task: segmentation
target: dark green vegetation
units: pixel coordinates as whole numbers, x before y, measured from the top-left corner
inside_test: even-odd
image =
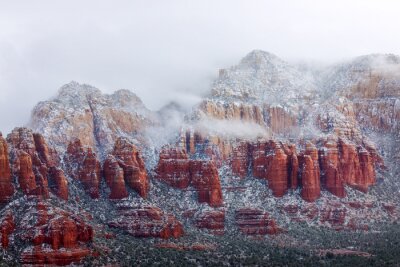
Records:
[[[200,238],[192,238],[191,234],[177,241],[170,241],[176,243],[189,245],[195,243],[212,244],[216,245],[216,250],[200,251],[183,251],[174,249],[156,248],[153,244],[161,241],[134,239],[119,231],[115,240],[96,240],[112,249],[107,253],[102,252],[100,257],[86,259],[85,266],[101,265],[107,263],[117,263],[122,266],[262,266],[400,266],[400,225],[396,224],[388,226],[382,226],[382,232],[353,232],[345,231],[341,232],[325,229],[309,228],[305,226],[300,226],[289,231],[288,233],[266,238],[261,240],[246,238],[239,234],[220,237],[211,236]],[[341,248],[371,253],[372,257],[366,257],[350,255],[335,255],[329,252],[322,256],[317,255],[320,249],[339,249]]]
[[[103,266],[107,264],[116,264],[116,266],[344,266],[400,266],[400,225],[396,224],[388,226],[383,226],[381,232],[355,232],[347,231],[339,232],[322,228],[311,228],[299,225],[296,229],[292,229],[288,233],[275,236],[268,236],[262,239],[247,238],[239,234],[226,235],[222,237],[209,236],[195,237],[200,233],[190,233],[186,236],[178,240],[169,240],[139,239],[131,237],[122,231],[115,231],[116,235],[115,239],[109,239],[97,238],[94,243],[95,250],[101,254],[97,257],[89,257],[83,262],[84,266]],[[195,244],[207,244],[215,246],[214,250],[195,251],[191,250],[180,250],[168,248],[157,248],[155,244],[168,242],[189,246]],[[367,257],[348,255],[339,256],[329,252],[324,255],[319,255],[320,249],[343,249],[341,248],[370,253],[372,257]],[[0,266],[19,266],[19,264],[9,259],[5,262],[2,257],[8,257],[3,253],[0,262]]]

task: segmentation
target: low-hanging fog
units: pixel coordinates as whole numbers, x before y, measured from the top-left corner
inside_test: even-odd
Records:
[[[122,88],[130,89],[138,95],[150,109],[158,109],[172,100],[188,107],[196,103],[209,89],[210,83],[216,76],[218,69],[235,64],[247,53],[255,48],[269,51],[289,61],[307,60],[312,62],[327,63],[359,55],[371,53],[391,53],[400,54],[400,37],[398,33],[398,15],[400,11],[400,2],[387,0],[319,1],[304,0],[294,1],[236,1],[230,0],[170,1],[0,1],[0,131],[7,134],[13,127],[23,125],[28,121],[32,107],[39,101],[54,96],[60,86],[72,80],[93,85],[105,92],[110,92]]]

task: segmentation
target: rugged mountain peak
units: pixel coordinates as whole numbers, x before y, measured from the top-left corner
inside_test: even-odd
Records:
[[[91,96],[97,95],[101,95],[101,91],[98,89],[90,85],[86,84],[81,84],[75,81],[71,81],[70,83],[64,85],[58,90],[58,94],[57,95],[54,99],[55,101],[66,102],[71,102],[76,104],[77,105],[83,105],[88,102],[88,97]]]
[[[315,90],[314,78],[296,66],[290,64],[270,53],[259,50],[254,50],[244,57],[238,65],[225,69],[220,70],[218,79],[213,83],[212,93],[213,97],[222,98],[231,98],[244,101],[259,101],[269,103],[275,103],[289,105],[294,105],[305,98],[310,98]]]
[[[274,54],[261,50],[254,50],[249,53],[240,61],[239,65],[243,66],[247,66],[251,68],[262,68],[269,65],[272,68],[276,68],[277,66],[281,66],[288,65],[288,63],[287,63],[280,58]]]
[[[106,151],[111,149],[117,137],[122,136],[130,137],[131,139],[140,138],[140,134],[144,132],[144,128],[154,123],[154,114],[145,107],[142,102],[135,94],[128,90],[119,90],[110,95],[104,94],[98,89],[92,86],[75,82],[70,82],[60,88],[56,97],[46,101],[40,102],[34,109],[32,113],[30,125],[35,131],[40,132],[48,139],[50,143],[62,151],[66,149],[67,144],[77,138],[81,140],[82,145],[92,147],[102,155]]]

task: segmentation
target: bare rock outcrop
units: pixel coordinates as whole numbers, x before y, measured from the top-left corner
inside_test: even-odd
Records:
[[[14,176],[18,177],[19,186],[26,195],[34,195],[45,199],[49,197],[49,182],[50,182],[53,193],[64,199],[67,199],[68,191],[68,183],[59,164],[59,159],[55,150],[49,147],[41,134],[33,133],[31,129],[23,128],[16,128],[8,135],[7,139],[10,149],[10,159],[11,169]]]
[[[14,193],[14,187],[12,183],[12,179],[10,166],[8,152],[8,146],[5,140],[0,133],[0,203],[4,203],[8,201],[12,196]]]
[[[218,170],[214,162],[210,160],[189,159],[189,158],[184,149],[172,147],[165,147],[160,154],[160,159],[156,170],[157,174],[157,178],[163,181],[173,187],[181,189],[187,188],[188,186],[192,186],[196,189],[198,196],[198,201],[201,203],[205,202],[214,207],[221,206],[223,203],[223,199],[222,192]]]
[[[133,137],[140,137],[146,127],[154,124],[154,114],[145,107],[142,102],[135,94],[128,90],[119,90],[110,95],[106,94],[102,94],[100,90],[92,86],[75,82],[70,82],[59,89],[57,96],[51,100],[40,102],[34,109],[32,113],[30,125],[35,131],[42,133],[52,144],[61,149],[65,149],[68,144],[77,138],[80,140],[83,146],[92,148],[97,152],[105,152],[112,148],[115,142],[120,136]]]
[[[76,262],[91,254],[90,243],[93,239],[94,233],[93,228],[89,225],[79,216],[66,211],[48,205],[42,202],[38,202],[35,212],[36,223],[32,225],[22,225],[18,226],[25,229],[18,229],[23,230],[22,239],[34,247],[28,247],[22,251],[20,262],[23,264],[43,264],[66,265]],[[30,213],[25,215],[29,216]]]
[[[142,198],[146,198],[149,190],[149,180],[143,159],[139,150],[125,138],[118,138],[113,148],[112,156],[108,156],[104,164],[104,172],[107,183],[111,190],[110,198],[119,199],[126,196],[125,190],[119,191],[124,185],[136,191]],[[123,171],[123,182],[121,178],[121,168]]]
[[[99,198],[99,187],[101,179],[101,167],[100,163],[91,147],[84,147],[79,139],[75,139],[68,145],[64,160],[68,174],[73,178],[81,182],[86,192],[93,198]]]
[[[279,234],[280,230],[276,223],[274,219],[270,218],[269,214],[266,212],[258,209],[250,208],[243,208],[235,211],[235,220],[236,224],[241,232],[246,235],[254,235]]]
[[[130,234],[136,237],[154,237],[166,239],[173,238],[180,238],[184,233],[183,226],[173,215],[163,212],[160,208],[147,206],[141,207],[120,207],[118,211],[118,217],[108,223],[109,227],[122,229],[126,231]]]

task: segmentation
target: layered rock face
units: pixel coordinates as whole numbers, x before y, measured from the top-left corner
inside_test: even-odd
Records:
[[[273,132],[282,134],[299,125],[297,121],[299,116],[291,113],[289,110],[279,106],[264,104],[240,103],[232,102],[234,103],[221,103],[211,100],[205,100],[200,105],[196,115],[199,119],[204,118],[210,118],[220,120],[227,120],[240,121],[246,123],[253,123],[270,128]]]
[[[8,147],[6,142],[1,133],[0,134],[0,203],[4,203],[8,201],[12,196],[14,193],[14,186],[13,188],[11,173],[9,160],[8,153]]]
[[[137,96],[128,90],[120,90],[111,95],[102,94],[100,90],[91,86],[72,82],[63,86],[59,91],[57,96],[51,100],[40,102],[34,109],[32,114],[30,126],[36,131],[43,133],[50,143],[60,148],[64,148],[68,144],[76,138],[80,140],[83,146],[95,148],[102,153],[111,149],[117,138],[121,136],[132,137],[138,137],[148,125],[154,124],[153,115],[143,104]],[[66,121],[66,117],[71,118]]]
[[[233,150],[234,145],[228,140],[222,136],[218,136],[217,134],[208,134],[204,133],[201,129],[188,129],[181,133],[179,141],[177,145],[182,148],[186,148],[186,152],[190,155],[199,155],[203,157],[214,161],[217,166],[221,167],[224,161],[228,160]]]
[[[225,211],[223,210],[211,210],[213,211],[208,211],[200,212],[195,218],[195,226],[200,229],[205,229],[210,230],[213,234],[218,235],[222,235],[224,234],[225,222]]]
[[[110,197],[118,199],[122,198],[126,195],[123,189],[120,193],[119,191],[125,183],[130,188],[136,191],[142,198],[146,198],[149,190],[149,180],[143,159],[142,158],[141,154],[134,145],[124,138],[119,138],[116,142],[111,156],[108,157],[104,164],[104,171],[106,180],[108,185],[111,189],[111,193]],[[121,178],[121,168],[123,171],[123,182]],[[118,168],[116,163],[120,166]]]
[[[198,201],[201,203],[205,202],[212,206],[220,206],[223,204],[223,200],[221,186],[218,171],[213,161],[207,160],[190,160],[184,149],[172,147],[166,147],[161,151],[157,169],[157,175],[158,179],[162,180],[171,186],[176,188],[183,189],[189,186],[193,186],[196,190],[198,194]]]
[[[68,146],[66,154],[64,160],[69,175],[73,178],[81,182],[86,192],[93,198],[99,198],[99,186],[101,179],[101,166],[95,154],[90,147],[83,147],[81,141],[78,139],[74,139]]]
[[[261,210],[256,209],[252,208],[243,208],[235,211],[235,220],[238,227],[241,232],[246,235],[257,235],[276,234],[280,231],[274,219],[270,218],[268,213]]]
[[[177,147],[167,147],[160,152],[160,156],[159,161],[156,172],[157,172],[159,178],[169,185],[176,188],[183,189],[188,187],[191,181],[190,164],[189,157],[184,149]]]
[[[8,135],[7,140],[10,146],[10,160],[12,172],[14,176],[18,177],[19,186],[26,195],[33,195],[45,198],[49,198],[49,186],[55,194],[64,199],[68,199],[68,183],[62,171],[59,167],[59,160],[56,152],[54,149],[50,149],[44,139],[40,134],[35,134],[30,130],[26,128],[16,128]]]
[[[80,217],[69,212],[52,207],[42,202],[38,202],[36,209],[36,222],[30,226],[20,224],[20,226],[25,231],[21,237],[25,242],[29,242],[33,247],[28,247],[24,249],[21,255],[21,264],[44,264],[67,265],[73,262],[78,262],[83,258],[87,256],[92,252],[86,244],[90,243],[93,239],[94,233],[92,227],[84,222]]]
[[[212,161],[192,160],[190,164],[191,183],[198,193],[198,201],[201,203],[205,202],[214,207],[221,206],[223,203],[223,199],[220,181],[217,169],[215,165]]]
[[[173,215],[164,213],[160,208],[147,206],[134,208],[130,207],[120,206],[118,212],[118,217],[107,224],[113,228],[119,228],[124,230],[136,237],[157,237],[165,239],[181,237],[184,233],[183,226]]]

